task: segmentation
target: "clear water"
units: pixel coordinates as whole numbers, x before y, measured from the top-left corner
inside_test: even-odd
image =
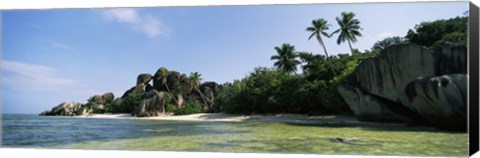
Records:
[[[278,123],[246,122],[199,122],[175,121],[116,119],[102,119],[48,116],[5,114],[2,118],[2,146],[7,147],[38,148],[60,148],[93,149],[138,150],[185,151],[241,152],[295,153],[334,154],[390,155],[431,156],[467,156],[468,148],[468,133],[449,132],[425,127],[408,127],[395,125],[351,127],[301,125]],[[339,142],[336,138],[352,139],[351,143]]]

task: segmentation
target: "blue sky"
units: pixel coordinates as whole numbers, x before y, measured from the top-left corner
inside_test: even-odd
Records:
[[[305,31],[313,19],[324,18],[331,24],[330,33],[338,28],[335,19],[343,11],[355,12],[361,23],[363,36],[352,46],[361,50],[370,49],[374,42],[390,36],[404,36],[408,30],[421,22],[462,16],[468,9],[468,2],[426,2],[422,3],[380,3],[301,5],[185,7],[102,9],[71,9],[2,11],[1,103],[3,113],[38,113],[66,101],[85,102],[92,95],[113,92],[117,96],[121,96],[124,91],[135,85],[137,75],[141,73],[153,74],[161,66],[187,74],[197,71],[202,74],[203,81],[214,81],[221,83],[243,78],[258,66],[272,67],[274,62],[269,59],[275,52],[274,47],[286,42],[295,45],[296,50],[324,54],[316,40],[307,41],[309,33]],[[349,53],[348,44],[337,45],[336,37],[324,40],[330,54]]]

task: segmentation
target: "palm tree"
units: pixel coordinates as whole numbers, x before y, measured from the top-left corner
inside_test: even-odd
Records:
[[[291,73],[293,72],[296,76],[297,65],[301,64],[299,63],[301,62],[296,59],[298,56],[298,55],[295,51],[295,50],[294,46],[287,43],[285,43],[280,47],[275,47],[274,49],[277,51],[278,55],[275,55],[271,57],[271,60],[277,60],[274,64],[276,67],[286,73]]]
[[[349,45],[350,49],[353,55],[353,50],[351,42],[352,43],[353,43],[357,41],[357,36],[361,36],[360,30],[361,30],[360,26],[360,22],[358,19],[354,19],[355,14],[352,12],[342,12],[341,14],[342,18],[336,16],[336,20],[340,27],[340,28],[335,31],[330,35],[341,32],[340,33],[337,40],[337,44],[341,44],[343,42],[347,41]]]
[[[213,101],[214,100],[211,100],[202,93],[199,89],[202,78],[201,79],[201,74],[200,74],[197,72],[194,72],[190,73],[189,79],[190,83],[195,91],[199,94],[200,94],[201,99],[205,102],[203,103],[207,103],[207,101],[211,103],[212,105]]]
[[[325,19],[321,18],[320,19],[314,20],[312,20],[312,26],[306,28],[306,31],[312,32],[308,39],[309,40],[314,36],[315,36],[320,45],[323,47],[328,63],[334,75],[337,76],[337,75],[334,70],[333,67],[329,61],[328,62],[329,56],[326,47],[322,39],[321,35],[323,35],[328,38],[332,37],[325,31],[328,30],[330,25],[329,25]]]
[[[200,86],[200,83],[202,79],[201,76],[202,75],[197,72],[192,72],[189,77],[190,85],[191,83],[192,87],[196,88]]]

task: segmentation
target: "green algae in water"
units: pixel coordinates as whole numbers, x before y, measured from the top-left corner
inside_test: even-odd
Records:
[[[468,149],[467,141],[468,137],[466,133],[456,133],[434,130],[426,128],[408,128],[399,126],[381,127],[329,127],[285,124],[281,123],[270,123],[254,122],[232,123],[219,122],[215,123],[193,123],[197,125],[191,126],[189,122],[173,121],[167,122],[178,124],[178,129],[174,128],[169,128],[155,131],[158,135],[151,137],[109,141],[101,141],[87,142],[61,147],[65,148],[98,149],[133,150],[191,151],[237,152],[298,153],[335,154],[389,155],[410,155],[433,156],[466,156]],[[354,140],[350,142],[342,142],[336,141],[336,138],[342,138]]]
[[[143,120],[127,119],[105,119],[58,117],[41,117],[34,115],[2,115],[2,146],[7,147],[60,148],[89,149],[134,150],[187,151],[231,152],[282,153],[340,154],[379,155],[441,156],[467,156],[468,150],[468,133],[451,132],[422,127],[408,127],[396,125],[368,126],[330,126],[256,122],[202,122],[180,121]],[[342,142],[335,138],[340,138],[352,141]]]

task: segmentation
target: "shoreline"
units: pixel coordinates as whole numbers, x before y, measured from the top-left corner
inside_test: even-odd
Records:
[[[390,123],[368,122],[360,121],[353,116],[335,115],[324,115],[310,116],[303,114],[262,114],[248,115],[236,114],[214,113],[202,113],[186,115],[168,115],[148,117],[134,117],[127,113],[121,114],[91,114],[84,116],[71,116],[78,118],[89,118],[112,119],[127,119],[150,120],[157,120],[180,121],[189,121],[212,122],[268,122],[287,123],[296,124],[319,125],[381,125],[379,126],[392,125],[396,126],[407,125],[404,123]]]

